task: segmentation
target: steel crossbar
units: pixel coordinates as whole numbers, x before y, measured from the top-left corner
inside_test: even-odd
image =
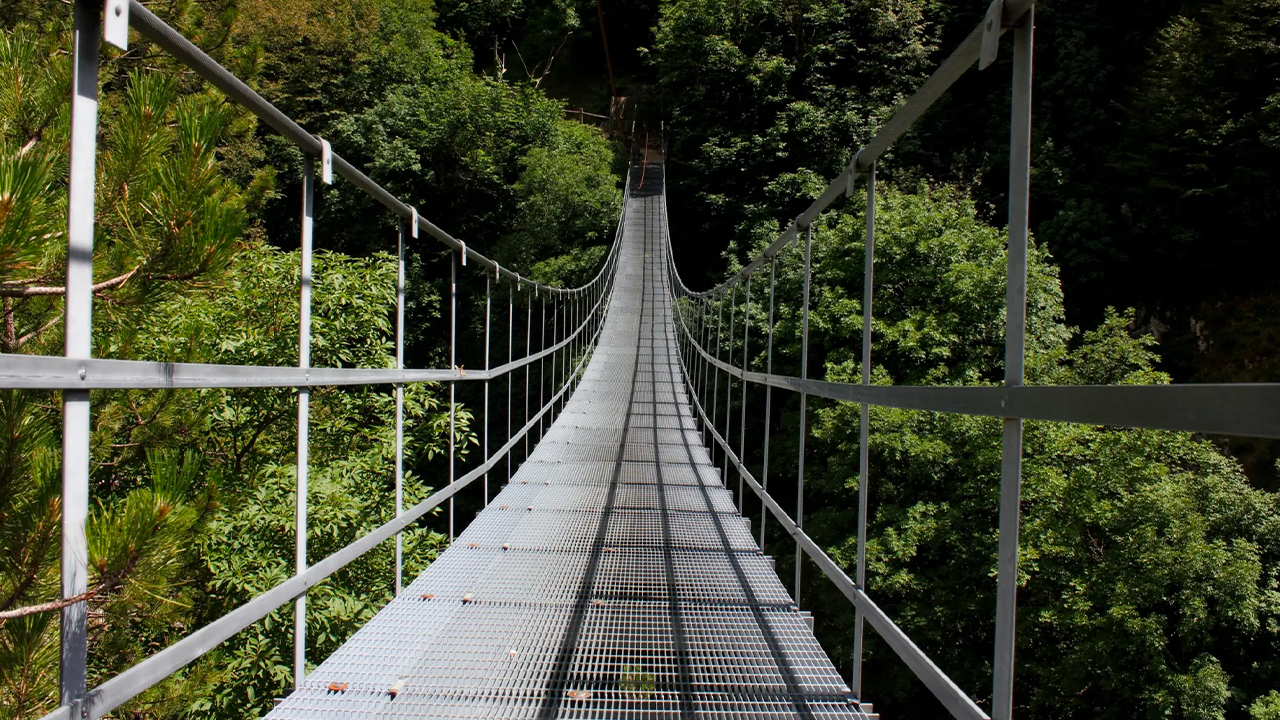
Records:
[[[536,282],[500,265],[439,228],[335,153],[326,141],[308,133],[135,0],[108,2],[108,22],[102,23],[103,5],[92,0],[74,1],[72,136],[69,208],[66,345],[65,357],[0,354],[0,388],[61,390],[64,404],[62,596],[71,599],[86,592],[88,573],[86,522],[89,499],[89,390],[298,387],[297,488],[295,518],[297,572],[291,578],[95,688],[87,688],[86,601],[71,603],[62,612],[60,706],[46,718],[99,718],[285,604],[294,600],[294,684],[305,676],[305,599],[307,589],[389,538],[396,537],[394,588],[401,590],[403,554],[399,534],[441,503],[452,504],[455,494],[482,477],[488,502],[488,473],[505,458],[510,469],[512,450],[565,405],[602,329],[617,269],[625,208],[608,254],[594,277],[581,287],[559,288]],[[114,44],[126,46],[129,26],[143,34],[304,151],[300,290],[299,366],[271,367],[91,359],[94,197],[100,29]],[[309,366],[312,239],[317,159],[321,164],[320,181],[331,184],[334,171],[388,208],[398,218],[395,368],[318,368]],[[315,386],[394,385],[395,405],[395,517],[314,565],[306,564],[309,390]],[[459,253],[451,256],[450,365],[449,369],[406,369],[404,365],[405,252],[407,243],[421,231]],[[449,478],[447,486],[406,511],[403,507],[404,384],[448,382],[450,390]],[[466,372],[456,365],[457,260],[485,278],[485,369]],[[455,389],[457,382],[484,382],[483,462],[458,477],[454,471]],[[490,367],[492,291],[496,281],[510,286],[509,324],[514,323],[515,295],[525,293],[529,326],[523,356],[516,358],[509,334],[507,363]],[[508,379],[508,421],[505,441],[490,455],[490,381]],[[532,347],[532,298],[573,308],[572,318],[561,316],[535,353]],[[525,419],[518,429],[511,428],[512,378],[521,368],[526,372]],[[536,362],[540,378],[547,358],[559,359],[559,377],[554,366],[549,387],[539,386],[538,406],[533,408],[528,376]]]

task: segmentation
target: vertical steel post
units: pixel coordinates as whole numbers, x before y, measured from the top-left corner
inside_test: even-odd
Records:
[[[766,375],[772,375],[772,353],[774,332],[776,257],[770,257],[769,308],[767,330]],[[769,450],[770,445],[772,385],[766,385],[766,400],[764,412],[764,439],[763,444],[762,477],[761,483],[763,494],[768,495]],[[765,543],[765,530],[768,512],[767,506],[762,501],[759,547],[763,551]]]
[[[1005,351],[1005,385],[1020,386],[1024,380],[1031,113],[1034,7],[1026,12],[1014,32],[1013,83],[1011,117],[1009,211]],[[997,589],[992,720],[1012,720],[1016,617],[1023,422],[1018,418],[1005,418],[1003,422]]]
[[[718,430],[717,424],[718,412],[718,391],[719,367],[714,365],[714,375],[712,393],[712,411],[709,417],[713,432]],[[717,300],[717,318],[715,360],[719,361],[722,339],[723,300]],[[708,442],[711,458],[714,463],[715,442]]]
[[[727,448],[731,440],[731,422],[732,416],[731,409],[732,387],[732,374],[726,371],[726,408],[724,440]],[[728,337],[727,357],[730,365],[732,364],[733,351],[732,346],[735,330],[737,285],[735,283],[731,293],[730,318],[730,325]],[[722,471],[722,483],[727,489],[728,485],[727,481],[729,464],[726,451]]]
[[[518,284],[514,283],[510,286],[509,295],[509,310],[508,317],[509,321],[508,344],[508,366],[512,363],[514,358],[513,349],[514,314],[514,297],[517,291]],[[514,378],[514,371],[509,369],[506,374],[508,393],[507,424],[507,442],[509,443],[512,437],[513,388]],[[506,455],[508,475],[508,484],[512,476],[512,453],[509,449]]]
[[[864,247],[864,283],[861,370],[861,385],[868,388],[871,378],[871,359],[873,280],[875,230],[876,166],[873,162],[867,173],[866,225]],[[859,471],[856,584],[859,589],[865,590],[866,541],[869,492],[869,403],[863,402],[860,409]],[[862,668],[864,633],[864,616],[861,609],[855,609],[851,689],[855,697],[861,699]]]
[[[811,249],[812,225],[806,228],[804,258],[802,341],[801,378],[807,380],[808,372],[809,318],[811,274]],[[803,528],[804,510],[804,485],[805,437],[807,433],[807,393],[800,391],[800,404],[798,454],[797,513],[796,522],[798,530]],[[797,540],[795,555],[795,602],[799,606],[802,562],[802,550]]]
[[[705,363],[698,349],[705,349],[708,336],[708,311],[707,302],[702,298],[694,298],[695,311],[697,315],[697,339],[690,339],[698,346],[691,349],[691,361],[694,365],[694,383],[693,392],[704,409],[708,405],[705,390]],[[703,418],[704,413],[695,419],[695,423],[700,424],[702,443],[707,444],[706,424]]]
[[[700,359],[702,374],[701,382],[702,388],[702,396],[701,401],[704,409],[711,405],[711,372],[713,367],[709,361],[710,355],[710,343],[712,335],[712,329],[710,325],[712,302],[711,296],[707,296],[704,300],[704,322],[702,346],[707,355]],[[702,419],[704,436],[704,442],[709,445],[713,444],[707,432],[708,428],[708,421],[705,417]]]
[[[492,306],[491,289],[491,281],[486,272],[486,281],[485,350],[484,359],[486,373],[491,369],[490,355],[491,349],[491,310]],[[484,383],[484,413],[483,436],[483,458],[486,463],[489,458],[489,432],[490,410],[490,380],[486,379]],[[490,495],[489,486],[489,474],[486,469],[483,477],[484,493],[484,508],[488,505]]]
[[[98,91],[101,3],[77,0],[74,7],[73,62],[68,207],[68,245],[64,332],[65,357],[89,359],[92,352],[92,303]],[[63,391],[61,573],[62,599],[84,597],[88,591],[88,555],[86,527],[89,503],[90,447],[90,393],[86,390]],[[86,694],[87,660],[87,600],[80,600],[61,609],[60,656],[60,700],[77,718]]]
[[[405,304],[405,229],[403,219],[398,224],[397,285],[396,350],[396,370],[404,370],[404,326]],[[396,383],[395,389],[395,512],[397,517],[403,512],[403,475],[404,455],[403,451],[404,407],[404,383]],[[395,595],[399,595],[402,589],[403,571],[403,535],[397,532],[395,540]]]
[[[552,345],[558,344],[559,339],[559,327],[560,323],[559,312],[559,295],[553,295],[552,300],[553,300]],[[552,355],[551,377],[553,394],[558,391],[559,385],[559,374],[558,376],[560,350],[555,350]]]
[[[457,283],[456,273],[457,269],[457,257],[450,253],[451,270],[450,301],[450,366],[457,373],[456,350],[456,327],[457,309],[456,305]],[[455,466],[456,434],[456,381],[449,381],[449,484],[451,485],[456,481]],[[451,495],[449,499],[448,525],[450,543],[455,539],[455,514],[454,499]]]
[[[299,368],[306,368],[310,366],[312,258],[315,177],[313,158],[305,156],[303,166],[303,202],[301,224],[300,305]],[[307,515],[309,460],[309,387],[300,387],[298,398],[297,461],[296,478],[297,484],[295,501],[296,571],[301,574],[307,567]],[[299,688],[306,675],[305,656],[306,592],[295,598],[294,629],[294,686]]]
[[[524,348],[524,356],[526,360],[531,354],[532,305],[533,296],[529,295],[527,301],[526,344]],[[529,403],[530,399],[530,364],[526,363],[524,367],[525,371],[524,412],[524,426],[528,424],[530,413]],[[529,436],[526,432],[524,439],[525,459],[529,458]],[[534,288],[536,293],[537,287],[535,283]]]
[[[748,357],[748,345],[749,333],[751,282],[752,276],[748,274],[745,291],[743,341],[743,372],[747,371],[749,362]],[[744,378],[741,383],[742,390],[740,414],[740,428],[739,461],[745,465],[745,426],[746,414],[747,382]],[[743,473],[739,471],[738,506],[738,511],[741,516],[744,509],[744,482]]]
[[[573,387],[577,387],[579,380],[577,371],[580,357],[583,353],[585,340],[584,333],[578,333],[575,338],[572,344],[575,350],[573,368]],[[581,293],[574,293],[572,296],[574,319],[574,332],[581,330],[583,313]]]
[[[546,350],[546,298],[543,294],[541,301],[540,344],[540,352]],[[539,360],[539,410],[541,411],[545,403],[545,357]],[[548,418],[545,414],[539,421],[539,443],[545,434],[544,423]]]

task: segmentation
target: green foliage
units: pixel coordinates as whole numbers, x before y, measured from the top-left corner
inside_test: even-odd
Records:
[[[126,308],[158,301],[192,283],[217,276],[225,267],[244,228],[243,203],[239,190],[222,176],[216,161],[216,148],[235,131],[236,116],[212,91],[178,96],[176,83],[153,72],[129,72],[120,93],[107,94],[102,105],[105,129],[99,148],[94,268],[99,317],[109,323],[117,322]],[[0,126],[0,253],[5,260],[0,295],[5,296],[6,326],[2,345],[11,352],[32,343],[37,350],[56,346],[65,263],[65,180],[68,131],[64,93],[69,71],[66,57],[57,50],[61,35],[40,34],[25,24],[4,35],[0,43],[0,60],[5,88],[0,97],[8,117]]]
[[[1250,720],[1275,720],[1280,718],[1280,691],[1272,690],[1266,695],[1257,699],[1249,708],[1249,716]]]
[[[532,148],[520,161],[523,169],[515,188],[518,195],[518,215],[513,232],[505,239],[503,256],[513,259],[516,266],[527,267],[564,249],[584,245],[604,245],[613,239],[611,233],[621,209],[621,192],[616,189],[610,169],[612,154],[599,140],[599,132],[592,127],[578,124],[563,123],[558,125],[555,139],[549,146]]]
[[[522,244],[502,240],[534,230],[540,234],[529,242],[549,242],[556,254],[593,243],[609,234],[618,209],[617,180],[611,173],[612,153],[601,132],[564,120],[563,105],[527,84],[477,76],[472,71],[471,49],[432,30],[430,4],[416,0],[263,3],[255,0],[244,11],[234,33],[241,43],[260,47],[267,61],[261,70],[265,95],[311,130],[331,140],[336,150],[397,196],[419,208],[475,248],[499,258],[505,265],[518,266]],[[318,202],[317,241],[320,246],[361,254],[385,246],[388,220],[376,203],[351,187],[334,187]],[[274,207],[288,208],[290,218],[297,203],[296,190],[291,188],[266,203],[265,225],[272,236],[294,230],[275,218]],[[264,159],[295,168],[300,160],[295,150],[267,141]],[[552,173],[571,168],[573,175],[560,179]],[[557,192],[535,200],[540,192]]]
[[[595,277],[602,267],[609,250],[607,244],[591,247],[569,254],[552,257],[535,263],[531,268],[529,278],[548,284],[554,287],[578,287],[585,284]]]
[[[1182,433],[1029,422],[1025,430],[1017,701],[1022,713],[1036,717],[1231,717],[1280,681],[1280,596],[1276,592],[1280,554],[1280,504],[1274,495],[1250,488],[1238,465],[1209,444]],[[868,550],[869,593],[966,691],[980,693],[989,687],[1001,429],[999,419],[871,408],[871,532]],[[882,186],[878,206],[873,381],[878,384],[982,384],[1000,380],[1003,342],[1004,237],[978,220],[975,205],[954,189],[920,187],[913,194]],[[1033,246],[1029,266],[1027,374],[1029,383],[1145,384],[1166,382],[1150,337],[1129,335],[1133,314],[1110,312],[1100,327],[1077,337],[1062,321],[1061,292],[1049,257]],[[810,354],[829,380],[856,382],[860,375],[862,219],[856,212],[831,214],[815,227]],[[810,494],[806,529],[854,573],[859,405],[816,402],[812,411]],[[894,660],[891,650],[872,641],[866,684],[871,698],[887,709],[928,707],[925,690]],[[849,631],[847,601],[818,577],[805,592],[821,598],[826,647],[836,657],[847,656]],[[798,372],[799,311],[782,301],[775,338],[774,371]],[[778,297],[798,297],[801,253],[790,251],[778,260]]]
[[[652,55],[666,102],[670,105],[671,154],[681,171],[670,176],[673,211],[689,235],[723,237],[726,232],[741,246],[776,229],[778,220],[793,217],[849,159],[849,153],[882,122],[886,110],[923,78],[936,30],[925,22],[925,11],[935,4],[921,0],[824,0],[802,3],[768,0],[724,4],[713,0],[679,0],[662,4]],[[699,270],[715,258],[706,251],[689,264]]]

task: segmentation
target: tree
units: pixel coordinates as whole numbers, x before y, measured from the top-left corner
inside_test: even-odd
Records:
[[[1025,440],[1017,705],[1028,717],[1240,717],[1280,679],[1274,658],[1280,643],[1276,559],[1280,551],[1280,504],[1273,495],[1251,488],[1236,462],[1188,434],[1028,421]],[[999,480],[1000,421],[992,418],[872,408],[868,592],[962,688],[980,698],[989,692]],[[882,184],[878,200],[873,375],[876,384],[987,384],[999,381],[1003,356],[1004,234],[982,223],[975,204],[956,189],[920,187],[909,193]],[[1080,334],[1064,324],[1058,274],[1047,254],[1033,243],[1029,262],[1027,375],[1029,384],[1164,384],[1151,337],[1130,336],[1134,315],[1111,312],[1099,328]],[[862,201],[855,194],[849,211],[833,211],[815,223],[810,358],[829,381],[858,382],[861,337]],[[858,469],[858,405],[811,400],[807,529],[851,575],[854,570]],[[908,708],[915,715],[944,714],[886,646],[872,639],[868,656],[867,696],[888,712]],[[778,259],[774,371],[798,375],[799,323],[800,253],[792,250]],[[852,616],[846,599],[810,569],[803,596],[816,599],[825,648],[836,658],[848,658]],[[796,408],[776,392],[772,458],[794,457]],[[771,486],[776,496],[787,497],[785,471],[774,471]],[[765,303],[753,299],[753,324],[764,321]]]

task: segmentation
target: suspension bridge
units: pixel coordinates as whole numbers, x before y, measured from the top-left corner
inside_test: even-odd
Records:
[[[863,694],[863,628],[868,625],[953,716],[975,720],[1012,718],[1023,420],[1029,419],[1271,438],[1280,437],[1280,385],[1023,386],[1034,7],[1028,0],[992,0],[985,18],[810,205],[759,256],[715,288],[694,292],[679,278],[666,216],[665,170],[659,149],[630,168],[619,231],[597,276],[581,288],[548,288],[468,247],[348,163],[135,0],[76,0],[64,357],[0,354],[0,388],[61,390],[63,400],[61,704],[47,719],[103,718],[280,607],[294,604],[294,689],[271,711],[270,718],[456,718],[875,717]],[[147,38],[304,151],[299,367],[256,367],[111,360],[91,358],[95,170],[100,39],[127,48],[131,31]],[[87,540],[91,390],[117,388],[298,388],[296,575],[95,687],[88,687]],[[972,387],[876,386],[870,382],[875,242],[875,163],[962,74],[993,65],[1005,33],[1013,34],[1005,383]],[[1003,418],[995,639],[991,689],[957,687],[866,593],[869,405]],[[316,185],[340,179],[368,194],[399,220],[396,364],[394,368],[310,368],[311,254]],[[307,562],[309,389],[344,385],[391,385],[396,396],[395,518],[318,562]],[[813,222],[857,184],[867,187],[861,383],[838,383],[807,376]],[[861,404],[857,561],[847,570],[804,533],[805,404],[810,396]],[[482,460],[460,473],[451,431],[448,474],[435,493],[409,508],[403,505],[403,386],[423,382],[448,384],[452,430],[457,386],[483,383]],[[308,589],[388,540],[396,543],[395,597],[340,648],[307,673],[305,608]],[[405,246],[430,241],[451,249],[450,368],[417,370],[403,366]],[[796,597],[804,557],[847,597],[855,620],[851,677],[843,678],[817,641]],[[776,263],[780,252],[803,252],[801,376],[772,373]],[[773,472],[797,479],[793,516],[769,492],[768,421],[774,390],[799,394],[798,458],[773,459]],[[456,362],[458,273],[484,280],[484,368],[464,371]],[[446,505],[452,544],[419,577],[403,581],[400,533]],[[795,591],[789,593],[755,539],[769,521],[795,540]],[[747,386],[764,388],[765,455],[759,478],[744,459],[748,414]],[[485,508],[455,536],[454,496],[483,483]],[[748,491],[764,509],[757,524],[742,515]],[[525,315],[523,353],[515,354],[518,315]],[[504,329],[506,319],[506,362],[493,363]],[[501,469],[506,484],[491,498],[488,487]],[[540,306],[538,348],[534,350],[534,305]],[[531,448],[511,473],[514,448]],[[768,321],[752,328],[750,308]]]

